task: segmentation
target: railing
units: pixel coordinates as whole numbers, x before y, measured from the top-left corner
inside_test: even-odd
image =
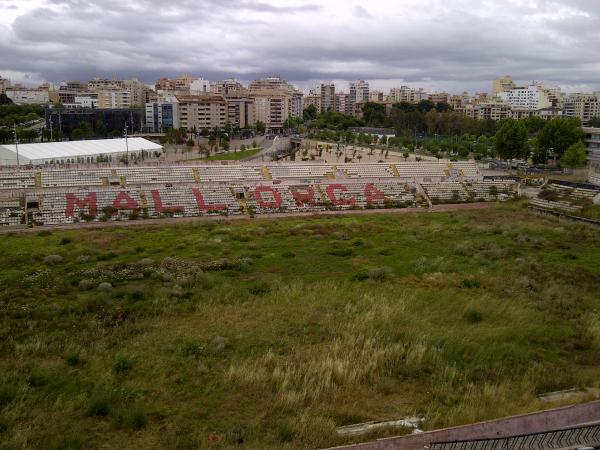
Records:
[[[592,424],[594,425],[581,426],[506,437],[474,440],[470,440],[439,442],[430,443],[429,450],[540,450],[559,449],[580,446],[594,446],[600,444],[600,424]]]

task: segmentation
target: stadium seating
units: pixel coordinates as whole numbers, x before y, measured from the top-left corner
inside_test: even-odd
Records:
[[[420,207],[427,204],[427,195],[433,203],[504,200],[515,193],[515,182],[485,182],[475,163],[408,162],[404,163],[327,164],[307,163],[253,165],[235,164],[107,167],[71,169],[0,170],[0,225],[73,223],[87,221],[126,220],[148,218],[312,212],[370,208]],[[587,195],[584,190],[577,195]]]

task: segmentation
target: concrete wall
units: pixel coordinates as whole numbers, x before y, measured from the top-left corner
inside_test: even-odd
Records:
[[[522,434],[539,432],[600,421],[600,401],[565,407],[533,413],[461,426],[436,430],[419,434],[382,439],[377,441],[353,445],[336,447],[334,449],[363,450],[419,450],[433,442],[461,440],[469,440],[504,437]]]

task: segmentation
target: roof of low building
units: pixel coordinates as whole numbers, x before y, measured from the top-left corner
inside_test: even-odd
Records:
[[[162,149],[162,146],[144,138],[137,137],[127,138],[127,146],[124,138],[107,139],[76,141],[40,143],[22,144],[18,145],[19,156],[31,161],[39,160],[68,158],[97,155],[104,155],[118,153],[125,153],[127,149],[131,152],[144,150],[151,151]],[[0,145],[0,148],[5,152],[12,152],[16,154],[15,144]]]

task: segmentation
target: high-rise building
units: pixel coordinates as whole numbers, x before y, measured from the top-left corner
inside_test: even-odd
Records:
[[[516,88],[517,87],[513,80],[510,76],[506,75],[506,76],[498,78],[493,81],[493,95],[497,95],[502,92],[506,92]]]
[[[210,85],[209,81],[202,78],[198,78],[191,82],[189,87],[190,95],[197,95],[210,94]]]
[[[349,100],[352,106],[358,103],[365,103],[369,101],[369,83],[363,80],[353,82],[349,84]]]
[[[254,100],[248,97],[230,95],[226,98],[228,110],[228,122],[235,127],[240,128],[252,127],[256,124]]]
[[[595,92],[591,94],[577,93],[568,95],[564,102],[564,115],[568,117],[575,117],[580,119],[583,124],[587,124],[592,119],[596,117],[600,117],[600,92]]]
[[[413,104],[419,103],[420,101],[428,99],[428,94],[421,88],[417,89],[406,86],[402,86],[399,88],[391,88],[387,99],[395,103],[406,102]]]
[[[198,78],[192,76],[188,74],[185,74],[176,79],[163,78],[159,79],[155,85],[155,89],[158,91],[185,91],[189,92],[191,83]]]
[[[97,90],[98,100],[98,108],[103,109],[125,109],[129,108],[133,105],[130,91],[128,89],[114,90]]]
[[[4,94],[6,91],[11,85],[10,80],[3,78],[0,75],[0,94]]]
[[[316,89],[311,89],[308,95],[304,97],[303,101],[303,105],[302,109],[305,109],[311,105],[315,106],[317,111],[317,115],[321,113],[321,97],[319,91]]]
[[[320,90],[321,112],[326,112],[335,110],[335,85],[332,83],[328,84],[321,84]]]
[[[350,97],[349,94],[343,93],[335,93],[335,111],[341,113],[350,115],[352,112],[352,105],[350,101]]]
[[[199,131],[204,128],[211,129],[218,127],[222,128],[228,123],[228,107],[227,102],[224,97],[216,95],[209,94],[196,96],[188,95],[177,95],[177,100],[179,104],[179,126],[187,129],[190,131],[195,130]]]
[[[232,79],[225,80],[215,81],[210,82],[210,93],[226,96],[247,96],[247,90],[241,83],[236,80]]]
[[[156,133],[161,133],[169,129],[177,129],[180,127],[179,118],[179,104],[177,98],[173,96],[164,97],[164,101],[147,102],[145,106],[145,127],[146,131]]]
[[[263,122],[268,130],[277,132],[283,129],[288,118],[295,116],[301,116],[302,112],[302,93],[285,80],[278,76],[273,76],[253,81],[249,86],[248,91],[248,95],[254,102],[255,120]]]
[[[498,93],[496,96],[511,105],[511,107],[518,109],[523,109],[536,110],[553,106],[545,90],[539,84],[533,84],[526,87],[518,87]]]

